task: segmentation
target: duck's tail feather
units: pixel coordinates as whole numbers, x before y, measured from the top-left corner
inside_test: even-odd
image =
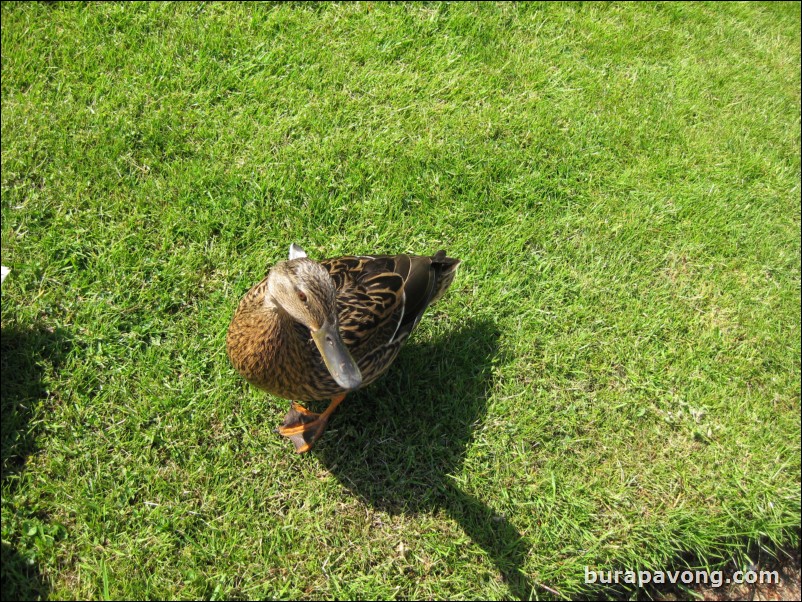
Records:
[[[445,250],[439,250],[431,259],[432,263],[432,267],[435,271],[436,277],[435,286],[436,290],[429,304],[430,305],[439,300],[453,282],[457,269],[461,262],[459,259],[447,257]]]

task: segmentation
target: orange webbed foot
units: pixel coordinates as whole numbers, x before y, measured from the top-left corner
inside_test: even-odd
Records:
[[[327,409],[321,414],[313,413],[294,401],[291,407],[278,431],[281,435],[290,439],[294,445],[296,453],[304,453],[308,451],[324,432],[331,414],[340,402],[345,398],[345,394],[333,398]]]

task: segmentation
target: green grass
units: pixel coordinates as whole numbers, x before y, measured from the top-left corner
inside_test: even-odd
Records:
[[[800,514],[800,4],[135,4],[2,4],[2,263],[14,269],[2,288],[2,510],[3,598],[449,598],[572,597],[586,592],[583,568],[658,569],[696,563],[713,566],[753,545],[799,545]],[[241,295],[285,254],[294,241],[314,257],[373,252],[432,253],[441,248],[464,262],[456,281],[382,380],[346,400],[313,453],[300,457],[274,432],[288,404],[249,388],[230,366],[224,350],[225,330]]]

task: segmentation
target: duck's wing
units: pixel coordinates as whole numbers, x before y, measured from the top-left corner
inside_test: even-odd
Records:
[[[343,257],[321,261],[322,265],[329,271],[337,291],[340,331],[344,341],[355,356],[363,356],[386,346],[400,346],[417,324],[428,306],[440,297],[453,279],[459,260],[446,257],[445,252],[441,251],[432,257],[408,255],[356,256]]]

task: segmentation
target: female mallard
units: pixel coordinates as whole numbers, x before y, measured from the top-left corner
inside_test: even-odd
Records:
[[[447,257],[443,250],[431,257],[406,255],[348,256],[313,262],[301,248],[293,244],[290,248],[289,260],[278,263],[269,272],[266,278],[252,288],[240,302],[227,333],[227,351],[234,367],[249,383],[270,393],[293,400],[332,400],[323,414],[315,414],[294,401],[278,432],[291,440],[299,454],[308,451],[323,432],[331,414],[349,392],[373,382],[388,368],[428,307],[442,296],[453,280],[460,260]]]

